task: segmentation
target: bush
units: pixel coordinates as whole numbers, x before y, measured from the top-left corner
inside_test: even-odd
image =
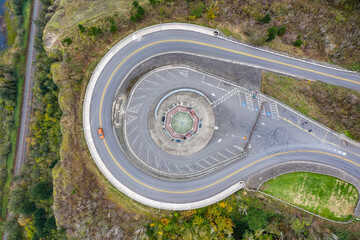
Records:
[[[249,229],[253,230],[254,231],[260,230],[265,228],[269,225],[268,216],[267,212],[264,211],[256,208],[251,208],[248,212],[246,218]]]
[[[130,16],[130,20],[134,22],[135,22],[142,19],[143,18],[145,13],[145,9],[141,6],[139,4],[137,1],[133,1],[132,6],[133,4],[133,8],[132,12],[133,11]]]
[[[111,25],[110,28],[110,32],[115,33],[117,30],[117,26],[115,25]]]
[[[152,5],[156,5],[158,2],[155,0],[149,0],[150,4]]]
[[[32,202],[30,200],[26,199],[21,205],[19,211],[21,213],[27,216],[28,216],[35,212],[36,208],[36,205]]]
[[[49,199],[52,195],[52,184],[44,182],[41,182],[37,184],[32,188],[31,195],[31,197],[36,200],[44,200]]]
[[[62,45],[68,45],[72,44],[72,40],[68,37],[64,39],[63,39],[62,43],[64,44]]]
[[[282,26],[278,28],[278,29],[277,35],[279,36],[283,36],[285,34],[286,30],[286,27],[287,26],[283,25]]]
[[[78,28],[81,33],[82,33],[86,32],[86,28],[81,24],[78,24]]]
[[[300,35],[296,38],[298,39],[294,42],[294,46],[299,47],[302,45],[302,41]]]
[[[90,27],[88,31],[88,34],[91,36],[96,36],[102,34],[102,30],[100,28],[94,27]]]
[[[271,16],[268,14],[266,14],[262,19],[261,18],[259,22],[263,24],[266,24],[270,22],[271,20]]]
[[[278,28],[274,26],[268,29],[268,37],[266,41],[267,42],[269,42],[275,39],[275,38],[278,33]]]
[[[201,17],[202,14],[205,8],[205,6],[203,2],[199,2],[191,8],[190,13],[191,16],[195,16],[195,18],[197,18]]]

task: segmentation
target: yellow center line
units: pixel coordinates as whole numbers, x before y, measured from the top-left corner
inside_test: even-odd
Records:
[[[251,166],[270,158],[282,155],[294,153],[314,153],[326,155],[335,157],[341,159],[357,166],[360,167],[360,164],[359,164],[341,156],[334,154],[320,151],[312,150],[296,150],[284,152],[277,153],[264,157],[253,162],[243,167],[224,177],[210,184],[203,187],[185,191],[175,191],[165,190],[153,187],[144,183],[137,179],[126,171],[116,160],[110,151],[106,142],[104,138],[104,143],[106,148],[110,155],[113,161],[126,175],[139,184],[147,188],[160,192],[176,194],[180,194],[189,193],[200,191],[211,187],[222,182],[240,172],[250,167]]]
[[[103,91],[101,98],[99,112],[99,123],[102,128],[102,107],[105,94],[109,84],[117,71],[130,57],[142,50],[151,46],[162,43],[171,42],[183,42],[206,46],[238,54],[266,61],[271,62],[290,67],[327,76],[338,79],[359,84],[360,82],[354,81],[349,79],[343,78],[328,74],[308,69],[285,63],[278,61],[265,58],[242,52],[218,46],[190,40],[171,39],[173,40],[164,40],[151,43],[144,46],[140,48],[133,52],[124,59],[115,69],[112,73],[107,82]],[[344,157],[329,153],[320,151],[304,150],[297,150],[278,153],[268,156],[264,157],[253,162],[214,182],[206,186],[200,188],[184,191],[170,191],[156,188],[148,185],[142,182],[134,177],[123,168],[116,160],[112,154],[107,144],[105,138],[103,141],[106,148],[109,154],[113,161],[126,175],[139,184],[143,186],[156,191],[170,193],[179,194],[195,192],[203,190],[211,187],[217,184],[222,182],[236,174],[253,165],[270,158],[285,154],[304,152],[315,153],[336,157],[360,167],[360,165]]]
[[[310,72],[315,73],[326,76],[353,83],[360,84],[360,82],[340,77],[328,74],[313,70],[282,62],[266,58],[261,57],[254,55],[226,48],[210,44],[200,42],[191,40],[171,39],[169,40],[164,40],[151,43],[144,46],[136,50],[126,57],[115,69],[108,80],[103,92],[100,105],[100,114],[101,114],[102,106],[103,99],[107,88],[109,83],[118,69],[132,56],[138,52],[142,50],[151,46],[163,43],[170,42],[180,42],[191,43],[210,47],[242,55],[266,61],[271,62],[290,67]],[[102,125],[101,122],[101,116],[100,117],[100,126]]]

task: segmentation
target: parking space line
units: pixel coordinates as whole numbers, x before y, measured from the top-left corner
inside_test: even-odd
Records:
[[[210,156],[209,157],[211,158],[219,163],[220,163],[220,161],[214,157]]]
[[[142,141],[140,144],[139,155],[141,155],[142,145]]]
[[[191,172],[193,172],[193,171],[186,163],[185,166],[190,169]]]
[[[197,162],[195,162],[195,163],[204,169],[205,167],[200,164]]]
[[[169,173],[171,172],[165,160],[164,162],[165,164]]]
[[[236,154],[227,149],[224,150],[226,151],[233,155],[237,155]]]
[[[132,148],[133,147],[139,136],[139,133],[132,144]]]
[[[178,78],[174,75],[168,70],[165,71],[167,72],[176,79]]]
[[[140,99],[146,97],[146,95],[142,95],[144,96],[137,97],[133,97],[132,100]]]
[[[155,160],[157,168],[158,170],[159,168],[158,161],[156,155],[155,156]]]
[[[167,82],[167,80],[163,78],[159,75],[155,73],[155,75],[161,79],[162,80],[166,82]]]
[[[182,173],[180,169],[177,165],[176,163],[175,165],[176,167],[180,173]]]
[[[217,153],[217,154],[225,158],[226,159],[228,158],[222,154],[218,152]]]
[[[149,162],[149,149],[147,149],[147,160],[146,160],[148,164]]]
[[[158,83],[150,81],[151,80],[146,79],[145,81],[153,84],[158,85]]]
[[[204,159],[201,159],[209,165],[212,166],[212,164],[211,164]]]
[[[138,126],[136,126],[128,135],[128,137],[136,130]]]

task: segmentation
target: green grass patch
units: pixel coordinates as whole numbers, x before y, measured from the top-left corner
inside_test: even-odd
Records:
[[[10,46],[15,42],[16,34],[17,36],[16,22],[14,18],[12,18],[11,13],[10,7],[11,7],[10,1],[7,1],[5,4],[6,8],[7,8],[5,12],[5,20],[7,35],[7,45]]]
[[[29,32],[30,31],[31,15],[31,8],[32,10],[31,3],[33,3],[29,0],[24,1],[23,14],[24,19],[22,27],[24,30],[24,35],[22,44],[22,48],[25,49],[27,48]]]
[[[261,186],[261,190],[264,192],[316,214],[332,220],[341,221],[346,221],[351,219],[355,207],[357,203],[359,194],[356,188],[351,184],[334,177],[319,174],[303,172],[296,172],[282,175],[268,181]]]

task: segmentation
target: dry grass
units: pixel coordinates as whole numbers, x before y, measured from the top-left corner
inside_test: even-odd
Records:
[[[262,77],[262,82],[261,91],[268,95],[277,99],[306,115],[336,131],[343,132],[349,137],[359,141],[360,139],[360,122],[358,121],[360,118],[360,92],[320,82],[310,82],[303,80],[298,80],[273,73],[263,72]]]

